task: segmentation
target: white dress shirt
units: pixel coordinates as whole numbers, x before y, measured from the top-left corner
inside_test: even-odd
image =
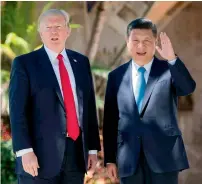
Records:
[[[134,60],[132,60],[132,78],[133,92],[137,91],[136,90],[136,86],[138,77],[139,73],[138,75],[138,70],[141,66],[140,67],[137,63],[136,64]],[[146,71],[144,72],[144,76],[146,84],[147,84],[147,83],[149,76],[151,68],[153,61],[154,57],[150,62],[143,66],[144,67]]]
[[[138,69],[142,66],[139,66],[133,59],[132,62],[132,78],[133,92],[135,97],[136,86],[138,77]],[[148,80],[152,65],[154,58],[152,58],[152,60],[150,62],[143,66],[146,70],[144,73],[144,76],[146,84],[147,84]],[[174,65],[176,61],[176,59],[173,60],[168,62],[172,65]]]
[[[78,109],[78,102],[76,90],[76,85],[74,76],[72,68],[68,57],[66,52],[65,47],[61,53],[60,53],[63,57],[64,64],[68,72],[70,80],[70,82],[73,93],[75,105],[77,117],[80,126],[79,118]],[[63,97],[64,98],[63,94],[61,81],[59,69],[59,62],[57,58],[58,54],[48,48],[44,45],[44,47],[48,55],[49,59],[51,63],[57,79],[60,89],[61,93]]]
[[[64,64],[68,72],[73,93],[75,104],[77,117],[79,125],[80,125],[79,119],[78,106],[78,102],[76,90],[76,86],[75,79],[71,65],[65,49],[65,47],[62,52],[60,54],[62,54],[63,58]],[[52,66],[58,82],[62,96],[63,96],[63,93],[62,88],[60,75],[59,70],[59,62],[57,58],[58,54],[58,53],[55,52],[51,50],[44,45],[45,51],[46,51]],[[17,157],[18,157],[30,152],[33,152],[33,149],[31,148],[27,148],[29,149],[24,149],[16,152]],[[97,150],[91,150],[90,149],[89,154],[97,154]],[[67,136],[68,138],[68,134],[67,132]]]

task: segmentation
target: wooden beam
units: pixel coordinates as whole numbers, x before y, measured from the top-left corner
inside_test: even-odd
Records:
[[[120,35],[123,36],[125,36],[125,30],[127,26],[128,23],[122,19],[117,15],[120,10],[122,9],[125,4],[125,2],[110,2],[107,14],[108,14],[107,22],[106,22],[111,29],[112,29]]]
[[[114,15],[110,15],[112,16],[108,16],[107,20],[108,26],[114,30],[115,31],[122,36],[125,36],[126,34],[126,30],[128,23],[119,17],[120,16]]]
[[[163,2],[161,1],[156,1],[158,2],[154,2],[154,3],[150,9],[145,17],[152,20],[153,23],[157,24],[164,16],[169,10],[175,6],[177,2],[175,1],[166,1],[168,2],[164,1]]]
[[[96,15],[92,28],[92,33],[88,46],[88,50],[87,48],[86,54],[88,57],[92,65],[96,56],[97,50],[99,45],[100,37],[106,21],[106,10],[108,2],[101,2],[103,1],[99,2],[99,6],[98,6]]]
[[[158,31],[162,31],[171,21],[172,20],[178,15],[179,15],[180,12],[192,2],[188,1],[184,2],[186,1],[182,2],[179,2],[175,9],[170,15],[166,15],[165,17],[161,19],[159,23],[157,24],[158,30]]]

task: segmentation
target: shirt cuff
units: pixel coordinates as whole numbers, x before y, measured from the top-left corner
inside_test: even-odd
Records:
[[[170,63],[168,64],[175,65],[175,63],[177,59],[175,59],[167,62],[169,62]]]
[[[30,152],[33,152],[33,148],[30,148],[26,149],[20,150],[16,152],[16,156],[19,157],[24,155]]]
[[[97,156],[97,150],[89,150],[89,154],[96,154]]]

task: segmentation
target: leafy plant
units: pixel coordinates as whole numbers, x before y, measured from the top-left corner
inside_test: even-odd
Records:
[[[12,184],[16,183],[16,177],[14,169],[15,167],[15,161],[14,153],[12,151],[12,141],[10,140],[8,141],[1,141],[1,183],[4,184]]]
[[[1,83],[2,85],[7,82],[9,81],[9,79],[10,75],[8,71],[2,70],[1,71]]]
[[[98,66],[92,65],[94,66],[91,66],[92,73],[99,76],[105,78],[106,80],[110,71],[110,69],[104,68]]]

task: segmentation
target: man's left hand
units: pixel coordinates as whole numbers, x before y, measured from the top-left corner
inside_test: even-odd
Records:
[[[172,48],[172,44],[169,38],[166,34],[166,33],[161,32],[160,34],[160,38],[161,48],[158,46],[156,46],[156,50],[158,51],[161,56],[162,57],[167,60],[170,61],[174,60],[176,58],[173,47]]]
[[[95,171],[96,166],[97,162],[97,154],[89,154],[88,157],[88,172],[87,173],[89,177],[92,177]]]

